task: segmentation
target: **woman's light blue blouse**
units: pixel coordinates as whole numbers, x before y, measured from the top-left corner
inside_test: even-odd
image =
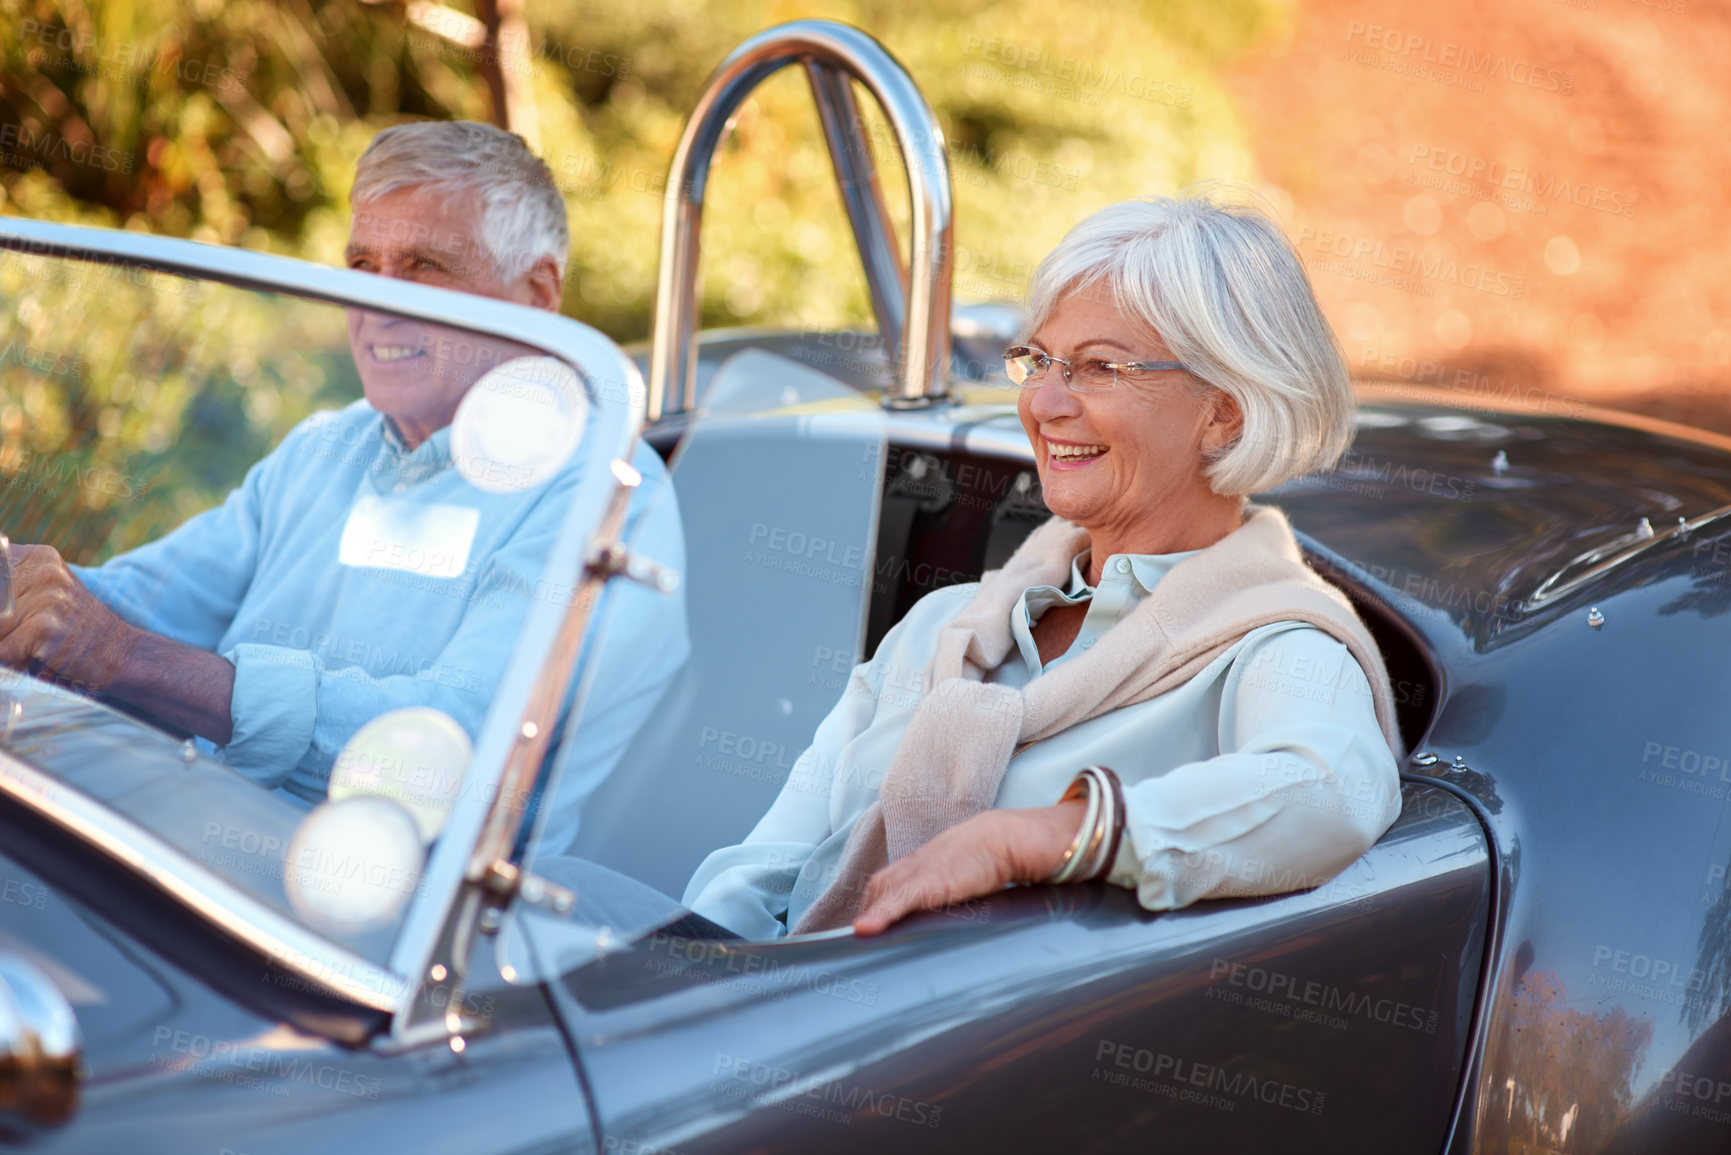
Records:
[[[1141,905],[1151,910],[1181,908],[1199,899],[1303,889],[1326,882],[1373,844],[1399,813],[1399,782],[1394,758],[1377,724],[1368,679],[1342,643],[1306,623],[1280,622],[1252,630],[1186,684],[1159,697],[1101,715],[1032,745],[1010,760],[995,802],[1002,809],[1054,805],[1081,767],[1096,763],[1114,768],[1126,787],[1127,833],[1108,880],[1136,890]],[[832,880],[854,822],[874,801],[915,708],[940,630],[968,604],[976,584],[941,589],[922,599],[884,639],[872,660],[856,667],[840,700],[821,724],[776,801],[743,843],[711,853],[688,884],[684,901],[693,910],[749,938],[783,936]],[[1081,655],[1140,602],[1185,554],[1109,556],[1096,589],[1084,584],[1085,553],[1074,561],[1068,588],[1031,587],[1011,613],[1016,649],[986,680],[1020,688],[1043,671],[1031,627],[1052,605],[1088,603],[1079,635],[1053,666]]]

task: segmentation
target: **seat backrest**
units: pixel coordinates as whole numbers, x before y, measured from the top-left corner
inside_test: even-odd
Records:
[[[589,799],[572,852],[677,896],[709,851],[741,841],[768,809],[815,730],[840,695],[859,650],[870,591],[872,531],[881,458],[877,424],[813,414],[741,417],[717,415],[715,402],[695,426],[673,460],[672,476],[685,529],[692,658],[611,776]],[[816,387],[794,375],[823,376],[778,356],[757,353],[739,356],[719,370],[709,398],[729,389],[724,372],[745,379],[732,388],[781,400],[792,387],[806,401]]]

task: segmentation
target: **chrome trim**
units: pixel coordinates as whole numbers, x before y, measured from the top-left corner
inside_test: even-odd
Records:
[[[0,1104],[5,1113],[15,1113],[31,1125],[51,1127],[65,1124],[76,1111],[79,1100],[81,1063],[83,1050],[82,1033],[71,1004],[47,973],[18,953],[0,952]]]
[[[97,848],[209,922],[304,981],[344,999],[377,1011],[391,1012],[412,988],[401,978],[376,964],[326,939],[239,888],[141,826],[6,751],[0,749],[0,792]]]
[[[1523,613],[1530,612],[1580,589],[1639,556],[1672,540],[1685,541],[1692,533],[1731,514],[1731,506],[1725,506],[1688,521],[1680,517],[1674,526],[1656,532],[1647,518],[1642,518],[1635,530],[1576,556],[1543,581],[1519,607]],[[1585,570],[1565,578],[1576,566],[1588,565]]]
[[[515,339],[565,359],[583,373],[595,403],[590,419],[589,448],[570,509],[542,574],[550,578],[581,573],[585,552],[613,497],[613,462],[630,459],[642,423],[645,394],[641,375],[629,357],[601,332],[564,316],[488,298],[243,250],[125,232],[44,223],[0,217],[0,250],[117,264],[215,281],[254,291],[288,293],[345,307],[360,307]],[[388,974],[425,976],[437,958],[468,951],[474,927],[458,925],[460,893],[469,885],[466,868],[483,829],[497,823],[494,811],[511,809],[513,799],[496,788],[517,740],[535,689],[569,611],[549,600],[532,604],[475,747],[470,770],[476,788],[462,792],[422,874],[423,886],[405,915],[388,964]],[[283,941],[296,965],[314,971],[328,959],[346,967],[348,952],[263,906],[231,903],[233,888],[203,867],[151,837],[153,877],[172,895],[231,934],[249,934],[243,918],[269,917],[250,932]],[[355,989],[355,1002],[394,1012],[393,1033],[403,1033],[420,984],[411,982],[380,1005],[376,992]],[[106,827],[104,849],[127,862],[124,835],[146,832],[111,814],[122,825]]]
[[[651,420],[695,408],[697,297],[702,211],[712,159],[737,109],[764,79],[795,61],[806,65],[883,336],[898,334],[899,370],[883,398],[886,408],[915,408],[942,402],[950,354],[950,301],[953,266],[953,203],[943,133],[934,113],[904,68],[875,39],[858,29],[832,21],[800,20],[768,29],[739,45],[713,73],[688,120],[672,162],[664,211],[647,409]],[[911,189],[911,276],[904,291],[887,211],[849,85],[857,79],[878,102],[896,135]]]
[[[901,349],[907,306],[905,290],[907,272],[896,245],[896,235],[885,200],[872,151],[862,131],[863,120],[849,73],[809,58],[804,63],[847,216],[863,265],[882,344],[887,349]]]
[[[520,893],[532,907],[549,884],[525,873],[533,863],[526,858],[520,867],[509,860],[524,815],[512,805],[496,805],[490,809],[469,854],[462,886],[439,934],[437,951],[421,971],[429,997],[406,1006],[392,1032],[401,1041],[434,1039],[462,1033],[480,1024],[443,1009],[462,1007],[475,935],[490,922],[489,911],[501,909]],[[622,459],[611,463],[615,483],[599,527],[593,532],[572,600],[551,642],[550,656],[539,669],[501,772],[496,798],[514,800],[529,797],[552,735],[559,705],[574,675],[577,657],[603,588],[613,576],[602,561],[622,547],[622,535],[630,503],[642,479],[638,472]]]

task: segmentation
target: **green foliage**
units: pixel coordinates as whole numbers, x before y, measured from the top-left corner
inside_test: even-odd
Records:
[[[1249,178],[1251,160],[1216,69],[1285,26],[1279,0],[926,5],[912,2],[784,4],[656,0],[630,5],[559,2],[529,6],[537,144],[566,191],[575,236],[566,311],[625,341],[646,336],[651,318],[663,184],[683,120],[709,71],[743,38],[785,19],[826,17],[868,28],[908,67],[940,116],[951,146],[958,227],[958,299],[1016,298],[1037,258],[1087,211],[1124,196],[1175,191],[1206,177]],[[335,261],[346,233],[347,191],[355,159],[377,129],[408,118],[490,117],[488,97],[471,53],[407,22],[401,5],[334,0],[191,0],[169,10],[135,3],[35,0],[0,16],[0,124],[13,130],[0,176],[0,209],[42,218],[94,222]],[[706,321],[822,326],[865,322],[869,306],[802,75],[792,68],[763,87],[741,116],[717,170],[705,227]],[[905,219],[904,181],[892,150],[880,150],[885,184]]]
[[[0,254],[0,505],[0,525],[14,540],[52,543],[72,561],[89,564],[158,537],[200,510],[215,504],[290,428],[313,411],[346,403],[361,395],[342,312],[330,306],[144,272],[40,256]]]
[[[537,0],[527,10],[533,117],[522,126],[560,181],[570,212],[574,245],[563,310],[626,342],[649,334],[667,169],[686,115],[711,70],[742,39],[786,19],[826,17],[867,28],[906,66],[936,111],[950,145],[957,225],[956,299],[1020,299],[1037,259],[1090,210],[1129,195],[1175,192],[1205,177],[1249,178],[1250,154],[1217,70],[1253,45],[1282,33],[1284,0],[1151,0],[1144,2],[811,3]],[[348,228],[347,192],[356,159],[379,128],[413,118],[492,118],[493,110],[476,54],[409,22],[401,0],[184,0],[172,7],[129,0],[23,0],[0,13],[0,212],[173,235],[339,263]],[[333,335],[312,343],[293,308],[271,313],[257,296],[213,290],[197,306],[139,285],[80,291],[8,259],[0,290],[0,517],[13,537],[28,540],[52,523],[75,556],[95,557],[155,535],[219,496],[311,406],[345,394],[353,371]],[[871,324],[868,297],[802,71],[792,67],[766,83],[742,110],[715,166],[705,224],[702,304],[705,325],[760,324],[817,329]],[[905,180],[888,129],[862,92],[884,186],[905,237]],[[101,466],[173,498],[140,503],[65,478]],[[37,475],[52,457],[59,480],[45,486]]]

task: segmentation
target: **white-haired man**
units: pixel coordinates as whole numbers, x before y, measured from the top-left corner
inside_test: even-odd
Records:
[[[465,393],[489,367],[537,351],[511,342],[359,309],[349,311],[349,339],[366,398],[300,423],[217,508],[199,514],[163,538],[92,568],[70,566],[49,546],[13,546],[14,611],[0,620],[0,664],[39,669],[122,700],[208,741],[235,770],[311,803],[324,798],[334,757],[362,724],[400,706],[433,706],[476,736],[518,635],[579,477],[576,459],[541,484],[507,494],[485,493],[465,481],[452,462],[449,427]],[[565,207],[545,165],[513,134],[475,122],[426,122],[389,128],[376,136],[357,166],[347,264],[359,270],[557,311],[569,245]],[[597,619],[607,623],[606,647],[579,660],[601,664],[565,764],[575,769],[549,799],[542,853],[557,853],[574,837],[582,798],[614,765],[689,652],[683,604],[634,588],[609,588]],[[664,469],[653,451],[641,445],[632,463],[645,476],[626,531],[647,555],[683,569],[683,535]],[[401,561],[439,555],[439,567]]]

